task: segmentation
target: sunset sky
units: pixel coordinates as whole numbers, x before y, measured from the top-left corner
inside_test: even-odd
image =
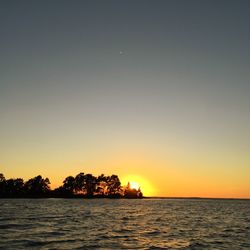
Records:
[[[50,178],[53,187],[59,186],[67,175],[75,175],[80,172],[98,174],[118,174],[124,185],[128,180],[140,183],[145,195],[160,196],[250,197],[250,0],[203,1],[157,0],[72,1],[68,0],[18,1],[7,0],[0,3],[0,172],[8,178],[21,177],[26,180],[39,174]]]

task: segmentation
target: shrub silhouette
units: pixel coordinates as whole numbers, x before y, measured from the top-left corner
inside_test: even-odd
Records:
[[[138,190],[134,188],[131,188],[131,186],[129,182],[128,183],[124,191],[124,197],[127,198],[142,198],[143,196],[143,195],[140,188]]]

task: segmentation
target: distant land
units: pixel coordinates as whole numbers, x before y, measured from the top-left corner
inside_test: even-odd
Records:
[[[126,186],[121,186],[120,178],[116,175],[106,176],[102,174],[97,177],[91,174],[85,174],[81,172],[77,175],[75,177],[71,176],[66,177],[61,186],[53,190],[50,187],[50,182],[48,178],[44,178],[40,175],[30,179],[26,182],[21,178],[10,179],[6,179],[3,174],[0,174],[0,198],[134,198],[143,198],[143,194],[140,188],[137,189],[132,187],[129,182]]]

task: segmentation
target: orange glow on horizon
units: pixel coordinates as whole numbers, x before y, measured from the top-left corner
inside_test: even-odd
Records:
[[[151,183],[147,180],[140,176],[133,175],[129,175],[127,176],[121,177],[121,180],[122,186],[126,186],[128,183],[128,182],[130,183],[130,187],[137,190],[140,188],[144,196],[154,196],[155,192],[155,190]]]

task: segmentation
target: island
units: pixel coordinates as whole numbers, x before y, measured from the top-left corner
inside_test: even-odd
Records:
[[[39,175],[26,181],[21,178],[14,178],[6,179],[4,174],[0,174],[0,198],[119,198],[138,199],[143,198],[143,194],[140,188],[132,188],[129,182],[126,186],[122,186],[118,175],[114,175],[108,176],[102,174],[97,177],[91,174],[85,174],[82,172],[74,176],[69,176],[65,178],[62,185],[55,189],[51,189],[50,184],[50,180]]]

